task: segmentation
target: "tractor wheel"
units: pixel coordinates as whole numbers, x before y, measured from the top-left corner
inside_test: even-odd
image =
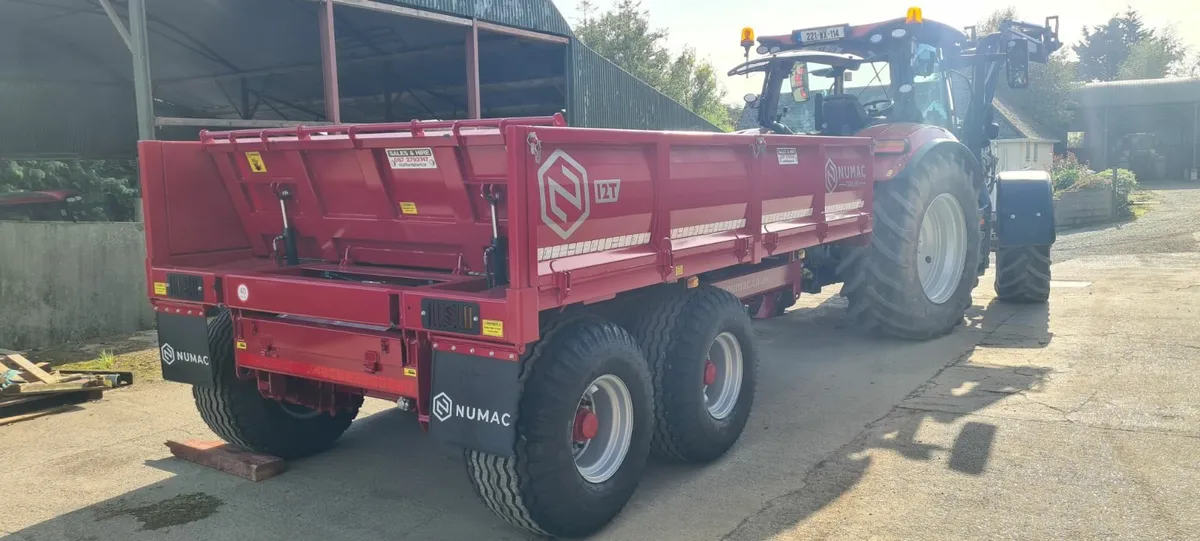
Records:
[[[747,422],[752,406],[756,387],[757,343],[751,322],[739,300],[728,292],[711,286],[703,286],[696,289],[672,292],[661,298],[654,308],[641,314],[634,332],[650,366],[654,384],[655,410],[657,420],[652,449],[657,455],[670,460],[697,462],[711,461],[725,454],[739,438]]]
[[[1050,293],[1051,271],[1050,246],[1029,246],[1024,247],[1000,248],[997,252],[995,287],[997,297],[1002,301],[1016,303],[1047,303]]]
[[[931,156],[918,164],[914,170],[889,182],[876,184],[874,198],[874,233],[869,245],[853,251],[840,265],[839,274],[844,280],[842,294],[849,299],[849,318],[864,328],[902,339],[924,340],[947,334],[962,322],[966,310],[972,303],[971,293],[978,282],[977,272],[981,250],[977,185],[968,166],[954,155]]]
[[[229,311],[223,311],[208,324],[208,341],[213,365],[216,372],[216,382],[212,388],[193,386],[193,395],[201,417],[212,431],[227,442],[251,451],[273,455],[287,459],[311,455],[329,448],[348,428],[358,412],[363,400],[362,396],[356,396],[349,406],[335,415],[323,414],[311,409],[266,398],[261,395],[254,380],[239,379],[235,372],[232,320]]]
[[[643,356],[631,336],[622,327],[595,316],[583,316],[554,324],[523,360],[522,389],[517,422],[518,437],[514,457],[503,457],[466,449],[467,472],[476,491],[490,509],[511,524],[538,534],[566,537],[583,537],[598,531],[620,512],[635,491],[648,457],[654,422],[650,380]]]

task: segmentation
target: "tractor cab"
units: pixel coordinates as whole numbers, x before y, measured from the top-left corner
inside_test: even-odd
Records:
[[[935,125],[951,130],[956,128],[956,115],[946,59],[955,56],[968,38],[963,32],[941,23],[923,20],[917,11],[907,17],[861,26],[839,25],[797,30],[787,35],[762,37],[757,52],[766,56],[742,64],[730,71],[730,76],[762,71],[765,75],[761,94],[746,96],[748,106],[756,110],[760,126],[775,132],[833,135],[852,135],[871,125],[886,123],[913,123]]]

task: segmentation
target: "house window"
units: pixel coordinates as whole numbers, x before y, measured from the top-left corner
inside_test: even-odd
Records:
[[[1040,145],[1041,144],[1034,144],[1033,147],[1033,160],[1036,161],[1039,159],[1038,153]]]
[[[1026,162],[1031,161],[1032,148],[1033,144],[1028,142],[1026,143],[1025,154],[1025,158]]]

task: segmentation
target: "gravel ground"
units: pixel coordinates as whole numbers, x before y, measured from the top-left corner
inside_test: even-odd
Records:
[[[1200,230],[1200,183],[1151,184],[1146,190],[1155,200],[1153,207],[1147,214],[1134,221],[1116,225],[1106,225],[1071,231],[1060,231],[1053,253],[1053,261],[1057,263],[1075,259],[1085,255],[1103,255],[1196,252],[1200,241],[1194,234]]]

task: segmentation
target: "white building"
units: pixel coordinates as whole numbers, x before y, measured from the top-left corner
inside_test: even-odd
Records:
[[[997,121],[1001,124],[1000,137],[992,142],[993,155],[998,158],[997,172],[1039,169],[1049,171],[1052,165],[1054,146],[1058,141],[1051,132],[1034,120],[1022,117],[1011,107],[997,98],[993,103],[997,114]]]

